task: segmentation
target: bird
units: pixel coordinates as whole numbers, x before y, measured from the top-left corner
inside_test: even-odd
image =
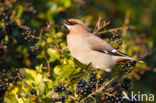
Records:
[[[111,72],[112,68],[118,63],[120,62],[133,61],[139,61],[129,56],[124,53],[123,53],[116,49],[111,45],[99,37],[90,32],[90,30],[86,24],[81,21],[77,19],[69,19],[67,20],[61,20],[61,22],[68,30],[69,31],[66,36],[67,40],[67,45],[71,54],[71,56],[78,60],[79,61],[83,64],[87,65],[91,63],[93,68],[99,69],[103,70],[107,72]]]

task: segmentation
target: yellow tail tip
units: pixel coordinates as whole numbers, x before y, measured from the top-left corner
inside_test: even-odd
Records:
[[[138,61],[138,63],[141,63],[142,64],[146,62],[142,61]]]

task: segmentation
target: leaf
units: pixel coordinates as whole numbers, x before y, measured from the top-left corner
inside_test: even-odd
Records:
[[[70,7],[71,3],[71,1],[69,0],[59,0],[60,5],[62,5],[67,8],[68,7]]]
[[[54,69],[54,73],[58,75],[61,75],[61,65],[57,65]]]
[[[66,7],[70,7],[71,3],[71,1],[70,0],[66,0],[64,6]]]
[[[37,58],[40,59],[44,58],[43,55],[37,55]]]
[[[39,72],[43,72],[42,71],[43,64],[42,64],[38,66],[36,66],[36,70]]]
[[[45,93],[44,92],[46,88],[45,81],[44,83],[43,81],[39,83],[39,86],[38,86],[41,93]]]
[[[65,78],[69,78],[69,77],[73,72],[75,69],[72,65],[68,64],[62,66],[62,71],[61,76]]]
[[[48,55],[50,56],[49,61],[49,62],[53,62],[58,59],[60,58],[58,51],[54,50],[56,49],[49,48],[47,51]]]
[[[52,94],[55,92],[51,91],[48,91],[46,95],[49,97],[53,95]]]
[[[18,5],[16,9],[16,17],[18,18],[22,15],[23,11],[23,7],[20,5]]]
[[[51,38],[47,38],[47,43],[51,43],[52,42]]]
[[[78,60],[74,58],[74,62],[81,68],[84,68],[85,66],[85,65],[78,61]]]
[[[42,47],[46,45],[46,42],[42,41],[41,44]]]
[[[56,35],[58,38],[63,36],[63,33],[62,32],[58,32]]]
[[[28,80],[26,82],[30,85],[32,85],[32,83],[36,84],[40,83],[41,80],[42,82],[42,75],[41,74],[36,72],[36,71],[26,68],[22,69],[20,71],[22,74],[26,76],[26,80]]]

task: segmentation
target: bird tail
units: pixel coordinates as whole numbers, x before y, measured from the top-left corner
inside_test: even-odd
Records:
[[[145,62],[141,60],[136,61],[141,64],[144,64]]]
[[[132,61],[140,63],[144,63],[144,61],[135,59],[129,56],[125,57],[120,57],[116,56],[115,58],[116,62],[121,62]]]

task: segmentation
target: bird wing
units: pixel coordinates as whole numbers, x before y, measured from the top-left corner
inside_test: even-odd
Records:
[[[91,33],[89,37],[87,37],[87,41],[86,39],[87,43],[87,44],[92,50],[104,53],[116,56],[118,56],[131,57],[121,52],[116,49],[115,49],[109,44],[102,39],[92,34]]]
[[[91,35],[87,35],[89,36],[85,38],[88,39],[84,41],[86,41],[88,46],[92,49],[95,50],[103,50],[110,51],[114,49],[113,47],[102,39],[92,34],[89,34]]]

